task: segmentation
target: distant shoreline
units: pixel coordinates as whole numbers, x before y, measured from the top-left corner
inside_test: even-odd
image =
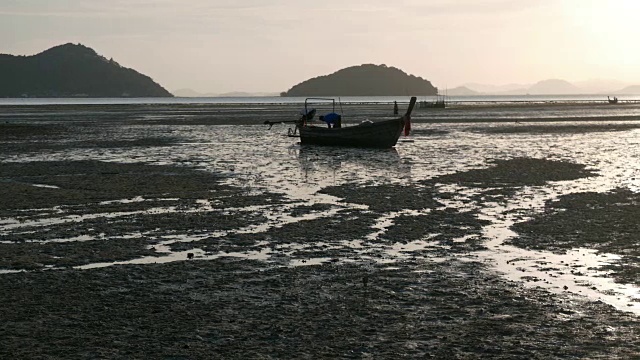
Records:
[[[6,105],[0,107],[0,124],[19,124],[44,122],[57,123],[86,122],[92,119],[107,123],[117,123],[121,122],[144,125],[262,125],[265,120],[272,121],[292,120],[297,118],[303,106],[302,102],[280,103],[195,103],[178,104],[168,103],[136,103],[58,104],[54,103]],[[603,102],[577,103],[559,102],[516,103],[474,103],[464,104],[454,103],[445,109],[415,108],[412,114],[412,122],[433,124],[442,123],[467,123],[584,122],[607,122],[640,121],[640,102],[612,105]],[[342,113],[344,124],[353,124],[368,120],[376,121],[395,117],[392,102],[364,103],[345,102],[336,105],[336,111]],[[324,113],[332,111],[330,104],[317,106],[319,113]],[[406,108],[407,103],[398,101],[401,111]]]
[[[95,97],[91,98],[0,98],[0,106],[41,105],[144,105],[150,104],[183,105],[207,104],[212,105],[238,104],[253,105],[273,105],[304,104],[305,97],[257,96],[253,97],[146,97],[106,98]],[[609,105],[607,101],[607,95],[526,95],[522,96],[500,95],[456,96],[446,96],[445,100],[450,106],[465,105],[481,105],[485,106],[506,105],[548,105],[559,104],[563,105],[582,104],[604,104]],[[396,101],[400,104],[408,103],[410,96],[357,96],[341,97],[325,96],[335,98],[337,103],[348,104],[392,104]],[[616,106],[640,103],[640,95],[618,95],[620,101]],[[419,96],[418,101],[434,102],[439,97],[433,96]]]

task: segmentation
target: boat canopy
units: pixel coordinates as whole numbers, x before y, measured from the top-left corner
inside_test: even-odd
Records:
[[[319,118],[319,119],[329,124],[334,124],[340,121],[342,116],[334,112],[332,112],[320,117]]]

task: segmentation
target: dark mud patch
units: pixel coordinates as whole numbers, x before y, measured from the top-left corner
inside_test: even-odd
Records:
[[[145,137],[147,138],[125,139],[118,140],[82,141],[76,141],[67,143],[63,145],[54,145],[50,148],[55,149],[100,148],[120,148],[143,147],[156,147],[173,146],[186,140],[176,137]]]
[[[255,125],[262,124],[267,119],[272,121],[283,120],[296,120],[295,116],[305,104],[197,104],[70,104],[27,106],[3,106],[4,114],[0,114],[0,118],[13,122],[21,121],[34,123],[51,122],[78,125],[93,123],[115,125],[125,124],[152,125]]]
[[[640,229],[638,218],[640,211],[640,194],[634,193],[626,189],[618,189],[605,193],[580,193],[565,195],[555,201],[547,202],[544,212],[534,216],[531,220],[515,224],[511,228],[520,235],[509,241],[514,245],[525,248],[548,250],[562,252],[578,247],[595,249],[601,252],[620,255],[622,259],[607,267],[613,271],[612,275],[619,282],[640,285],[640,252],[638,236]]]
[[[266,247],[272,248],[286,246],[280,251],[290,253],[288,257],[295,259],[300,258],[311,258],[317,255],[323,257],[334,256],[345,257],[356,256],[352,249],[347,253],[340,249],[328,250],[325,246],[317,244],[338,245],[363,238],[374,231],[372,228],[378,217],[371,213],[347,210],[330,217],[326,217],[309,220],[302,220],[285,224],[280,227],[274,227],[264,232],[243,234],[235,233],[216,238],[210,238],[188,243],[177,243],[170,245],[172,251],[183,251],[198,247],[208,252],[217,253],[221,251],[232,252],[255,250],[260,250]],[[257,245],[263,241],[264,245]]]
[[[637,357],[640,347],[640,328],[636,317],[617,312],[605,304],[578,302],[537,290],[523,288],[486,272],[477,263],[405,263],[393,268],[374,267],[369,269],[353,264],[282,268],[265,267],[263,262],[223,260],[196,261],[140,266],[118,266],[88,271],[63,270],[38,273],[7,274],[0,277],[0,316],[1,358],[176,358],[185,359],[314,358],[443,358],[542,359],[591,358],[626,359]]]
[[[81,149],[121,149],[161,147],[174,146],[185,141],[185,139],[175,136],[173,132],[160,129],[147,128],[131,130],[111,123],[101,124],[92,123],[88,124],[50,123],[12,123],[0,124],[0,154],[14,155],[19,154],[32,154],[42,152],[57,152]]]
[[[434,188],[422,186],[384,185],[379,185],[361,186],[354,184],[343,185],[327,187],[318,192],[341,198],[345,202],[367,205],[371,211],[384,212],[397,211],[406,209],[411,210],[418,210],[429,209],[441,206],[443,205],[434,199],[436,192]]]
[[[46,139],[42,139],[38,141],[24,142],[20,142],[0,143],[0,153],[9,154],[30,154],[42,152],[48,152],[67,151],[75,149],[114,149],[139,148],[162,147],[173,146],[185,140],[177,138],[143,138],[127,140],[93,141],[89,140],[83,141],[68,141],[61,144],[60,139],[53,139],[50,135]]]
[[[7,231],[0,236],[1,241],[21,242],[26,241],[44,241],[69,238],[80,236],[99,237],[114,237],[126,235],[135,235],[142,234],[148,237],[156,237],[175,234],[194,235],[237,228],[267,221],[265,217],[253,212],[242,212],[202,211],[184,213],[180,212],[152,214],[139,214],[120,216],[108,218],[100,217],[77,222],[72,221],[46,226],[23,226],[11,231]]]
[[[467,131],[478,133],[499,134],[582,134],[598,132],[603,132],[626,131],[640,129],[640,124],[579,124],[569,125],[551,124],[537,125],[521,124],[523,125],[507,126],[473,127],[468,129]]]
[[[218,209],[229,208],[236,208],[263,205],[270,205],[289,204],[295,202],[295,200],[288,199],[284,194],[266,191],[258,194],[248,194],[244,192],[248,189],[231,187],[231,190],[226,192],[212,192],[207,199]]]
[[[160,256],[156,251],[148,247],[156,242],[146,238],[136,239],[105,239],[89,241],[79,241],[60,243],[30,243],[0,244],[0,268],[19,270],[38,270],[49,266],[58,267],[68,267],[96,263],[122,261],[129,260],[145,256]]]
[[[331,204],[315,203],[317,204],[298,206],[292,209],[289,215],[294,217],[298,217],[311,214],[315,214],[327,211],[335,207]]]
[[[180,237],[199,236],[218,231],[226,231],[266,222],[266,217],[253,212],[202,211],[185,213],[138,214],[108,218],[101,217],[79,221],[71,221],[45,226],[24,226],[4,231],[0,236],[0,268],[11,269],[37,269],[47,266],[59,267],[128,260],[146,256],[162,256],[149,247],[158,243],[166,236],[176,236]],[[66,239],[74,240],[69,242],[60,242]]]
[[[32,153],[52,149],[55,145],[60,143],[71,134],[70,128],[66,126],[57,124],[24,124],[0,123],[0,154],[7,154]]]
[[[7,217],[20,210],[47,208],[55,206],[85,204],[139,197],[152,198],[167,198],[196,199],[209,198],[212,192],[229,196],[239,191],[219,183],[222,177],[212,174],[187,168],[138,164],[127,164],[93,161],[64,161],[48,162],[11,163],[3,163],[0,169],[0,198],[5,199],[7,204],[0,211],[0,216]]]
[[[416,251],[424,256],[426,252],[463,253],[474,251],[485,250],[481,236],[482,228],[491,222],[479,219],[472,212],[459,212],[453,209],[445,209],[443,210],[435,210],[426,215],[411,216],[403,215],[396,217],[392,226],[380,237],[391,242],[400,242],[405,244],[412,241],[423,240],[430,242],[437,242],[439,247],[426,250]],[[440,247],[445,246],[446,250]]]
[[[15,124],[6,122],[8,123],[0,123],[0,141],[12,141],[23,140],[26,138],[51,138],[49,137],[60,135],[68,131],[66,126],[55,124]]]
[[[194,208],[198,206],[197,199],[144,199],[140,201],[124,202],[111,202],[65,206],[58,207],[60,213],[68,216],[73,215],[81,216],[95,214],[108,214],[134,212],[141,212],[148,211],[152,209],[164,209],[173,208],[177,210],[186,210]]]
[[[524,186],[542,186],[551,181],[565,181],[579,179],[598,175],[593,171],[586,169],[585,165],[565,161],[533,158],[515,158],[507,160],[494,160],[491,167],[483,169],[476,169],[463,172],[439,176],[422,182],[424,184],[457,184],[466,187],[488,189],[488,191],[478,196],[501,197],[511,194]]]
[[[0,233],[0,250],[5,254],[0,261],[0,267],[32,269],[48,265],[65,266],[126,260],[157,254],[146,248],[168,237],[200,237],[212,233],[237,229],[266,222],[267,218],[258,211],[243,210],[244,206],[277,204],[287,201],[282,194],[268,192],[248,194],[246,189],[221,184],[222,177],[214,174],[182,167],[111,163],[94,161],[6,163],[0,167],[0,197],[3,202],[0,217],[15,220]],[[112,255],[106,249],[110,246],[115,247]],[[90,251],[94,245],[97,251]]]

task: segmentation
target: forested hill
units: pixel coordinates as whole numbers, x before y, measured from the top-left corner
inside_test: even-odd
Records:
[[[294,86],[286,92],[281,93],[281,96],[398,96],[405,95],[410,96],[437,95],[437,88],[432,85],[430,81],[406,73],[399,69],[382,65],[364,64],[343,69],[329,75],[312,78]]]
[[[139,73],[135,70],[123,67],[116,62],[99,55],[92,49],[82,45],[69,44],[54,47],[39,54],[31,56],[19,56],[0,54],[0,97],[74,97],[78,96],[87,97],[172,97],[173,95],[149,77]]]

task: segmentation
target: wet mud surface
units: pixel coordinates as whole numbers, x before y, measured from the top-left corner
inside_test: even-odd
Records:
[[[345,184],[347,185],[333,186],[324,188],[320,192],[337,197],[349,202],[367,205],[370,210],[379,212],[398,211],[404,209],[418,210],[436,207],[440,205],[437,200],[433,198],[434,190],[428,187],[411,187],[404,185],[396,185],[392,184],[364,186],[353,184]]]
[[[600,252],[624,255],[623,258],[607,266],[612,272],[611,276],[622,282],[640,285],[640,249],[638,245],[638,235],[640,231],[640,224],[637,219],[640,212],[640,196],[626,189],[617,189],[606,193],[584,193],[565,195],[555,201],[547,203],[544,213],[535,215],[531,220],[513,225],[514,230],[520,234],[510,242],[521,247],[549,250],[559,252],[578,247],[586,247],[596,249]]]
[[[366,269],[350,264],[283,268],[266,267],[260,262],[223,259],[212,261],[191,261],[164,265],[118,266],[100,270],[13,274],[3,276],[2,336],[4,345],[0,355],[21,358],[48,356],[58,357],[101,358],[306,358],[485,358],[502,359],[525,358],[539,359],[560,358],[631,358],[638,355],[640,331],[633,316],[617,312],[607,305],[563,298],[533,289],[523,289],[483,270],[481,264],[453,262],[435,264],[425,261],[397,264],[395,268],[373,267]],[[33,319],[37,319],[38,327],[33,329]]]
[[[573,180],[595,175],[592,171],[585,170],[585,165],[562,161],[532,158],[515,158],[507,160],[495,160],[491,162],[490,167],[482,169],[473,170],[447,175],[440,176],[430,180],[437,183],[455,183],[462,186],[478,188],[514,188],[528,186],[539,186],[551,181],[556,181]]]
[[[470,170],[456,173],[438,176],[421,182],[428,184],[450,184],[474,190],[474,194],[470,197],[479,202],[496,201],[502,203],[508,202],[511,196],[526,187],[542,186],[554,181],[566,181],[598,176],[596,172],[586,169],[585,165],[566,161],[532,158],[515,158],[507,160],[493,160],[489,162],[487,168]]]
[[[83,161],[52,161],[3,164],[0,173],[3,185],[1,189],[3,198],[12,199],[1,210],[9,212],[66,205],[87,205],[123,199],[130,199],[138,196],[149,198],[175,197],[182,200],[205,198],[213,191],[219,194],[226,192],[228,197],[233,194],[228,186],[218,185],[219,177],[185,168],[139,164],[123,164],[88,160]]]
[[[468,131],[501,134],[530,134],[534,133],[541,134],[563,134],[601,132],[628,131],[638,129],[640,128],[640,124],[632,123],[627,124],[601,124],[588,126],[584,126],[579,124],[548,125],[540,124],[525,124],[512,126],[492,127],[473,127]]]
[[[175,359],[246,358],[627,359],[640,357],[637,220],[640,184],[640,147],[634,123],[595,122],[528,124],[428,123],[429,112],[417,112],[414,137],[401,141],[394,151],[302,147],[282,135],[287,126],[276,126],[270,131],[257,124],[291,114],[295,106],[210,107],[162,106],[12,107],[0,127],[0,306],[0,358],[170,358]],[[380,106],[355,106],[361,119],[379,116]],[[509,117],[536,117],[540,108],[518,110],[502,109]]]

